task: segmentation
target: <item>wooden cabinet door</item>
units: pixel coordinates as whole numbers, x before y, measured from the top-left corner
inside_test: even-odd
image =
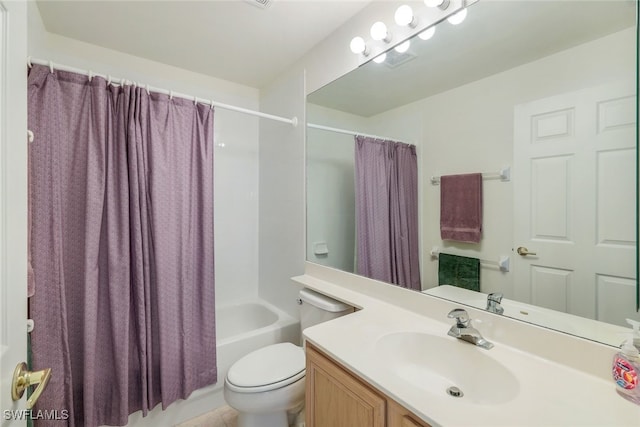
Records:
[[[430,427],[430,425],[421,421],[409,411],[396,402],[388,398],[387,405],[387,427]]]
[[[385,427],[385,413],[386,399],[349,373],[343,368],[330,360],[307,342],[306,387],[306,427]]]

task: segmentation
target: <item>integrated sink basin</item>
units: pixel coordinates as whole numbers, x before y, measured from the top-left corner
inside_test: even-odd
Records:
[[[450,399],[458,399],[462,402],[483,405],[495,405],[507,402],[518,394],[520,387],[519,382],[511,371],[489,354],[494,350],[486,350],[454,338],[437,336],[425,333],[411,332],[399,332],[385,335],[379,338],[375,345],[376,353],[380,358],[381,364],[393,374],[408,384],[430,393],[431,395]]]

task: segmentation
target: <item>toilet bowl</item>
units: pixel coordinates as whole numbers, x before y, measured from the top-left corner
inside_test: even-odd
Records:
[[[305,378],[305,355],[302,347],[289,343],[278,343],[261,348],[246,355],[233,364],[226,375],[224,386],[224,396],[227,404],[238,411],[238,427],[288,427],[290,421],[304,406]],[[301,289],[299,298],[301,321],[301,331],[307,327],[353,312],[353,307],[308,289]]]
[[[238,421],[238,427],[288,427],[289,412],[300,411],[304,403],[305,379],[305,356],[302,348],[290,343],[279,343],[262,348],[251,353],[237,361],[230,369],[225,379],[224,390],[224,396],[227,403],[239,412]]]

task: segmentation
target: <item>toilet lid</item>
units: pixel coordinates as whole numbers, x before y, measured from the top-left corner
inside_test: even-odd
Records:
[[[287,383],[295,381],[304,376],[305,364],[305,356],[302,348],[290,343],[279,343],[262,348],[248,354],[232,365],[227,374],[227,382],[234,386],[239,387],[267,389],[282,387],[287,384],[277,384],[287,380]],[[273,384],[275,387],[265,387]]]

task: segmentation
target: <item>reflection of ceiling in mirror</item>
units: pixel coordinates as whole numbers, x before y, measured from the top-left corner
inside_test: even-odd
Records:
[[[630,0],[584,1],[518,1],[501,1],[483,0],[469,7],[469,14],[462,24],[454,26],[444,22],[438,25],[435,36],[427,41],[413,39],[409,53],[416,55],[415,59],[393,68],[371,62],[363,66],[309,95],[308,102],[362,116],[369,117],[391,109],[518,66],[635,25],[635,2]],[[385,86],[380,86],[379,81],[385,81]]]

